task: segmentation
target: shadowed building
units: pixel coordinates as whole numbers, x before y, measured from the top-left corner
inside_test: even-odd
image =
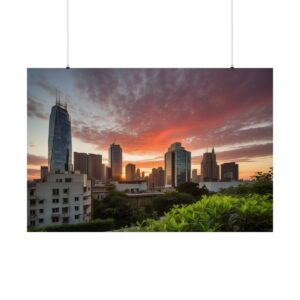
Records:
[[[169,147],[167,153],[165,153],[165,186],[171,186],[176,187],[182,184],[182,183],[189,182],[191,177],[191,152],[185,150],[181,145],[181,143],[176,142]]]
[[[42,181],[47,181],[48,171],[48,166],[41,166],[40,171],[41,172],[40,177]]]
[[[219,166],[217,165],[216,156],[214,149],[213,147],[211,154],[210,152],[207,152],[203,154],[203,158],[201,164],[201,175],[202,181],[218,181],[219,179]]]
[[[149,176],[148,183],[149,188],[151,189],[160,187],[164,187],[165,183],[165,173],[162,167],[157,167],[159,168],[154,168],[153,167],[152,172]]]
[[[111,177],[110,179],[116,180],[120,180],[122,176],[122,149],[120,146],[120,145],[115,144],[111,144],[109,150],[109,166],[111,169]]]
[[[102,179],[101,175],[102,155],[93,154],[81,153],[74,152],[74,171],[78,171],[82,174],[87,174],[89,179],[97,180],[101,180]]]
[[[132,164],[128,163],[130,164],[127,164],[125,169],[126,177],[126,181],[134,181],[136,176],[136,165]]]
[[[221,166],[221,180],[224,181],[238,181],[239,179],[239,165],[234,162],[229,162],[231,163],[223,163]]]

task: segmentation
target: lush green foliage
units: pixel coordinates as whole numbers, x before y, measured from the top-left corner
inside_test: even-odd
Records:
[[[245,196],[236,196],[218,195],[208,196],[204,196],[202,200],[190,205],[180,206],[176,206],[168,212],[165,215],[161,220],[148,219],[141,222],[133,231],[221,231],[272,231],[273,227],[273,207],[272,202],[269,198],[269,195],[261,195],[257,194]]]
[[[35,232],[41,232],[39,231],[48,232],[93,232],[110,231],[115,229],[115,224],[114,220],[110,218],[111,219],[96,219],[88,222],[77,224],[72,224],[74,225],[69,224],[63,225],[51,226],[40,228],[29,228],[28,231]]]
[[[199,184],[198,183],[190,182],[186,182],[177,187],[177,191],[181,193],[184,193],[189,194],[195,197],[195,199],[199,199],[204,195],[208,195],[209,192],[206,186],[205,185],[201,188],[199,188]]]
[[[273,169],[271,168],[269,172],[265,173],[259,172],[254,176],[253,175],[254,179],[252,182],[244,183],[243,183],[236,187],[230,187],[226,189],[222,189],[220,192],[221,194],[232,195],[244,195],[255,194],[266,195],[268,194],[270,198],[272,198],[273,192]]]

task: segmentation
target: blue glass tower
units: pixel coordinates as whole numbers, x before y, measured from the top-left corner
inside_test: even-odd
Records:
[[[190,182],[191,174],[191,152],[185,150],[181,145],[181,143],[176,142],[169,147],[168,152],[165,153],[165,182],[166,186],[171,186],[176,187],[186,182]]]
[[[67,106],[62,105],[59,101],[52,108],[49,123],[48,149],[48,166],[50,172],[63,172],[72,170],[72,150],[71,127],[71,121],[67,110]]]

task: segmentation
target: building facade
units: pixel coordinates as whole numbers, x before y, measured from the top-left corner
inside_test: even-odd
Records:
[[[223,163],[221,166],[221,180],[224,181],[238,181],[239,179],[239,165],[234,162],[229,162],[231,163]]]
[[[181,145],[181,143],[176,143],[172,144],[169,148],[167,153],[165,153],[165,186],[171,186],[176,187],[182,184],[182,183],[189,182],[191,177],[191,152],[185,150]]]
[[[41,181],[45,181],[47,180],[48,172],[48,166],[41,166],[40,171],[40,175]]]
[[[165,186],[165,173],[162,167],[157,167],[159,168],[154,168],[153,167],[152,172],[149,176],[148,183],[149,189],[153,189],[160,188]]]
[[[100,155],[89,153],[90,154],[84,153],[80,153],[74,152],[74,171],[78,171],[82,174],[87,174],[89,180],[101,180],[102,178],[101,174],[102,162],[102,155]]]
[[[67,106],[62,105],[58,100],[56,105],[52,107],[49,123],[48,148],[48,162],[49,172],[59,172],[72,171],[72,150],[71,127],[71,121],[67,110]]]
[[[102,155],[90,154],[88,154],[88,179],[93,180],[102,180],[101,175],[102,159]]]
[[[111,177],[110,179],[116,180],[120,180],[122,176],[122,149],[120,146],[120,145],[115,144],[111,144],[109,150],[109,166],[111,169]]]
[[[50,173],[46,182],[37,182],[35,186],[28,188],[28,202],[27,206],[28,212],[28,218],[27,222],[29,227],[40,227],[67,224],[77,224],[91,219],[92,215],[91,188],[91,182],[87,178],[87,174],[71,173],[58,174]]]
[[[82,174],[88,174],[88,158],[87,153],[82,153],[74,152],[74,171],[78,171]]]
[[[126,181],[134,181],[136,176],[136,165],[132,164],[127,164],[125,170],[126,177]]]
[[[211,154],[210,152],[207,152],[203,154],[203,158],[201,164],[201,177],[202,181],[218,181],[219,179],[219,167],[217,164],[216,155],[213,147]]]

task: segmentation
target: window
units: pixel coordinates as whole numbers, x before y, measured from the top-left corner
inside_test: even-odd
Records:
[[[87,187],[83,187],[83,192],[86,192],[87,191]]]
[[[52,208],[52,213],[58,213],[59,212],[59,208]]]
[[[75,199],[74,197],[75,201],[79,201],[79,197],[75,197]]]
[[[34,189],[30,189],[30,196],[34,196],[34,192],[35,190]]]
[[[30,226],[35,226],[35,221],[33,220],[30,221]]]
[[[78,211],[79,210],[79,206],[75,206],[75,211]]]
[[[36,205],[36,200],[32,200],[34,199],[30,200],[30,205],[32,206]]]
[[[36,210],[30,210],[30,216],[35,216],[36,214]]]
[[[68,207],[63,207],[62,209],[62,213],[66,214],[67,212],[68,214]]]
[[[55,204],[59,203],[59,199],[58,198],[54,198],[53,200],[52,198],[52,203]]]
[[[63,198],[63,204],[68,204],[69,200],[68,202],[68,198]]]
[[[56,223],[59,222],[59,218],[57,217],[52,217],[52,223]]]
[[[59,189],[52,189],[52,194],[55,195],[59,195]]]
[[[39,200],[39,204],[44,204],[44,200]]]
[[[79,215],[75,215],[75,219],[79,219]]]
[[[64,189],[63,188],[63,193],[66,194],[68,194],[69,190],[68,188]]]
[[[72,182],[72,178],[65,178],[65,182]]]
[[[39,213],[44,213],[44,209],[39,209]]]
[[[39,221],[39,223],[43,223],[44,221],[44,219],[40,218]]]
[[[68,217],[64,217],[63,219],[63,223],[69,223],[69,218]]]

